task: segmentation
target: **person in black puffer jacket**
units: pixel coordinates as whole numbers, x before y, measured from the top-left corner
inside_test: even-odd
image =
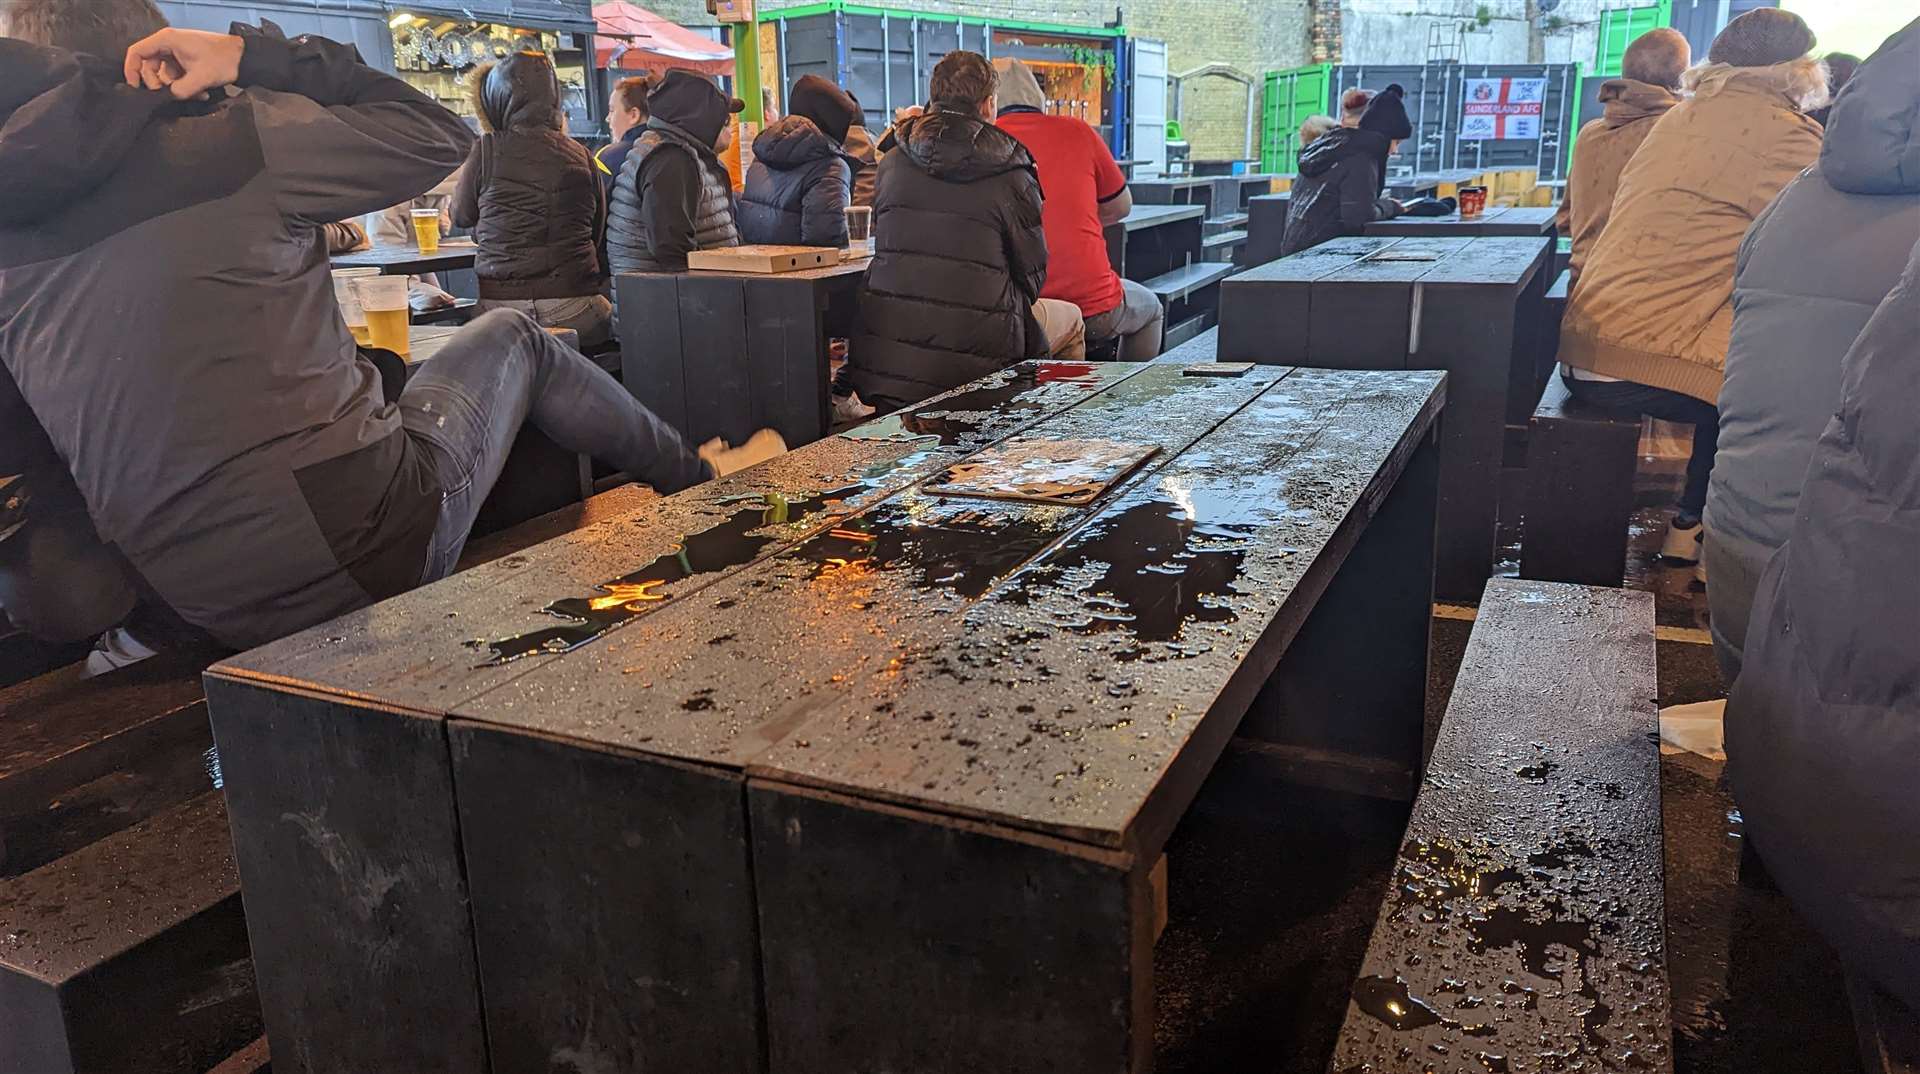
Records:
[[[724,95],[710,79],[684,70],[670,70],[650,92],[648,127],[628,152],[613,190],[606,244],[613,273],[685,271],[690,251],[739,245],[730,179],[718,155],[731,141],[730,115],[744,109],[744,102]]]
[[[874,210],[876,251],[859,298],[862,329],[850,348],[851,383],[865,403],[887,410],[909,405],[1026,359],[1084,354],[1084,326],[1077,307],[1038,297],[1046,279],[1047,251],[1042,223],[1042,193],[1033,156],[1022,144],[992,123],[995,75],[983,56],[958,50],[947,55],[932,73],[931,103],[925,113],[901,121],[891,138],[898,145],[880,160]]]
[[[747,173],[739,211],[739,229],[743,241],[749,244],[799,245],[843,248],[848,245],[846,216],[855,164],[842,149],[848,130],[857,119],[857,109],[852,99],[832,83],[816,75],[806,75],[795,84],[789,98],[790,114],[767,128],[753,142],[754,162]]]
[[[1291,255],[1340,235],[1360,235],[1368,222],[1395,218],[1403,211],[1399,203],[1383,194],[1388,156],[1413,132],[1403,104],[1404,88],[1394,83],[1371,99],[1356,128],[1337,127],[1321,136],[1301,153],[1297,177],[1293,185],[1281,256]]]
[[[511,308],[527,314],[543,326],[573,328],[584,347],[602,342],[610,335],[611,305],[604,293],[607,281],[597,244],[606,219],[605,195],[586,149],[563,133],[560,89],[551,62],[543,53],[522,51],[475,70],[470,87],[484,134],[474,145],[459,179],[451,209],[455,225],[474,228],[480,309]]]

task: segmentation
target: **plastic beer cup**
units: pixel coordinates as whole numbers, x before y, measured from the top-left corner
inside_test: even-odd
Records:
[[[437,209],[414,208],[410,212],[411,220],[419,251],[426,256],[437,253],[440,240],[440,215]]]
[[[371,347],[390,351],[404,358],[410,354],[409,335],[410,317],[409,302],[409,282],[407,276],[382,276],[356,278],[353,282],[366,317]]]

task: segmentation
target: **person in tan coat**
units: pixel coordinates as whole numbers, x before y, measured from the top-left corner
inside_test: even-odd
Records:
[[[1794,14],[1769,7],[1736,17],[1715,39],[1706,63],[1687,71],[1682,86],[1693,94],[1659,118],[1624,170],[1605,229],[1590,250],[1565,314],[1559,355],[1573,397],[1603,408],[1693,424],[1695,431],[1687,478],[1661,552],[1683,562],[1698,562],[1703,510],[1717,436],[1717,401],[1730,334],[1735,259],[1746,230],[1786,184],[1819,157],[1822,129],[1804,113],[1826,100],[1826,69],[1809,55],[1816,40],[1804,22]]]
[[[1577,136],[1566,191],[1555,218],[1558,230],[1571,238],[1570,283],[1577,281],[1586,257],[1608,222],[1620,176],[1659,118],[1681,101],[1678,92],[1682,76],[1691,64],[1691,49],[1683,34],[1670,28],[1656,28],[1633,40],[1622,57],[1622,77],[1603,82],[1599,95],[1605,114],[1582,127]]]

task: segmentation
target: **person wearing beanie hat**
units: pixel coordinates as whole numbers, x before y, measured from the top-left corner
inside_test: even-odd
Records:
[[[1374,95],[1373,91],[1357,87],[1349,89],[1342,94],[1340,99],[1341,111],[1338,126],[1357,127],[1360,119]]]
[[[1007,63],[997,79],[998,125],[1032,152],[1045,196],[1042,213],[1049,263],[1041,298],[1070,303],[1081,312],[1089,344],[1117,340],[1122,361],[1148,361],[1158,356],[1163,343],[1164,311],[1157,297],[1141,283],[1120,279],[1108,257],[1104,228],[1125,218],[1133,206],[1127,181],[1100,135],[1084,121],[1069,115],[1050,115],[1045,112],[1046,97],[1030,67],[1016,59]]]
[[[832,83],[814,74],[797,81],[788,98],[789,114],[763,130],[753,143],[754,161],[746,176],[738,213],[741,239],[748,244],[797,245],[843,248],[848,245],[846,216],[855,164],[845,153],[842,144],[858,112],[851,98]]]
[[[1717,442],[1719,396],[1732,325],[1735,259],[1751,225],[1790,181],[1820,156],[1821,127],[1804,113],[1825,102],[1825,67],[1808,55],[1815,38],[1798,16],[1775,9],[1756,9],[1733,19],[1712,44],[1708,61],[1685,72],[1681,86],[1692,93],[1656,122],[1622,173],[1605,229],[1593,244],[1565,312],[1559,357],[1570,393],[1589,405],[1694,425],[1693,452],[1661,553],[1685,564],[1700,560],[1703,532],[1701,523]]]
[[[626,156],[613,188],[606,238],[609,265],[613,273],[685,271],[690,251],[739,245],[731,181],[719,155],[730,144],[732,115],[744,109],[744,102],[723,94],[711,79],[687,70],[671,70],[649,90],[647,126]]]
[[[1338,126],[1322,135],[1301,153],[1280,254],[1285,257],[1339,236],[1361,234],[1368,223],[1400,216],[1405,207],[1384,194],[1387,159],[1413,131],[1404,107],[1404,88],[1394,83],[1370,98],[1355,127]]]
[[[1629,45],[1622,58],[1620,77],[1603,82],[1598,95],[1604,114],[1581,128],[1576,139],[1565,192],[1556,215],[1556,229],[1572,241],[1568,268],[1570,284],[1578,281],[1591,248],[1605,229],[1622,173],[1659,118],[1679,103],[1680,80],[1691,63],[1691,48],[1685,36],[1669,27],[1648,30]]]

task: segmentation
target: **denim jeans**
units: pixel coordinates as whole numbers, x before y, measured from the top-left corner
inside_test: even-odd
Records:
[[[543,327],[572,329],[578,334],[581,348],[590,348],[603,344],[612,337],[613,309],[607,296],[597,294],[571,298],[551,299],[479,299],[476,310],[483,313],[495,309],[512,309],[526,314]]]
[[[1718,411],[1713,405],[1680,393],[1627,381],[1591,381],[1563,375],[1563,379],[1572,397],[1594,406],[1630,414],[1642,414],[1663,420],[1691,424],[1693,428],[1693,446],[1688,464],[1684,489],[1676,506],[1677,516],[1689,520],[1698,520],[1703,513],[1717,445]]]
[[[474,319],[408,382],[399,400],[404,429],[425,454],[443,494],[442,505],[428,553],[423,582],[444,578],[456,565],[478,510],[498,478],[521,426],[529,421],[565,450],[590,455],[667,495],[710,479],[713,471],[690,450],[679,433],[651,413],[605,371],[556,339],[523,313],[496,309]]]

